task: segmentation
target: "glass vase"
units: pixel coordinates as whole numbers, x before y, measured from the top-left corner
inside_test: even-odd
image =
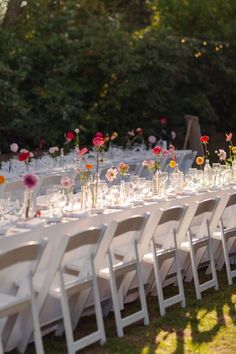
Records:
[[[24,193],[24,197],[22,213],[22,218],[25,219],[29,219],[32,215],[32,209],[33,205],[32,200],[32,189],[26,188]]]

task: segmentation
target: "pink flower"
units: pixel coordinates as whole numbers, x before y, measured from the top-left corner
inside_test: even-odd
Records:
[[[155,166],[155,161],[153,160],[145,160],[142,162],[142,166],[144,166],[148,168],[149,169],[153,169]]]
[[[61,179],[61,186],[62,184],[63,188],[68,189],[70,189],[74,184],[72,180],[67,176],[63,176]]]
[[[87,148],[83,148],[81,149],[77,148],[76,151],[76,153],[78,157],[82,156],[88,152],[88,149]]]
[[[142,135],[143,133],[143,129],[141,128],[137,128],[136,130],[136,134]]]
[[[26,188],[32,189],[35,188],[38,183],[39,179],[38,179],[37,175],[33,174],[26,174],[24,177],[23,182]]]
[[[232,139],[233,134],[230,132],[228,135],[226,132],[226,142],[230,142]]]
[[[122,162],[118,164],[117,169],[120,174],[126,174],[129,170],[129,165],[125,163],[122,163]]]
[[[97,132],[95,135],[95,137],[103,137],[103,134],[101,132]]]
[[[162,151],[162,147],[161,146],[157,146],[152,149],[152,153],[155,155],[160,155],[160,154]]]
[[[164,150],[163,153],[164,158],[165,157],[169,155],[170,152],[168,150]]]
[[[81,129],[77,128],[73,131],[77,134],[79,134],[80,130]]]
[[[155,144],[157,139],[156,138],[156,137],[151,135],[151,136],[148,137],[148,142],[152,144]]]
[[[117,169],[111,168],[109,169],[108,169],[105,176],[108,181],[111,182],[116,178],[118,172]]]
[[[96,136],[92,139],[94,140],[92,141],[94,146],[99,148],[100,147],[105,144],[105,142],[102,136]]]
[[[18,144],[14,143],[13,142],[10,146],[10,150],[14,153],[16,153],[17,152],[19,147]]]
[[[164,116],[160,118],[160,122],[162,125],[166,125],[168,121],[168,118]]]
[[[224,151],[226,150],[220,149],[218,150],[218,154],[217,154],[219,158],[220,161],[225,161],[227,156],[226,152]]]

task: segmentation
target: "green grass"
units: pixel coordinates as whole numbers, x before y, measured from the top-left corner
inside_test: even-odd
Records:
[[[179,304],[173,306],[167,309],[167,314],[163,317],[160,316],[156,297],[148,296],[148,305],[150,320],[150,325],[145,326],[141,323],[133,324],[125,329],[125,336],[119,339],[116,334],[113,314],[110,314],[105,320],[105,326],[107,338],[106,343],[102,348],[99,343],[86,348],[79,353],[84,354],[168,354],[172,353],[179,354],[193,353],[208,354],[217,352],[221,354],[231,354],[236,353],[236,284],[229,286],[227,280],[225,271],[218,273],[220,291],[210,289],[203,293],[203,300],[196,300],[193,283],[185,284],[185,292],[187,304],[186,308],[182,309]],[[65,337],[55,337],[52,333],[44,338],[45,354],[62,354],[67,353],[65,339]],[[92,331],[95,327],[95,321],[94,317],[87,317],[81,319],[80,323],[76,331],[75,336],[84,333],[85,328]],[[127,305],[125,311],[126,313],[137,309],[138,301]],[[34,354],[34,348],[31,344],[27,350],[27,354]],[[170,294],[177,291],[171,286],[167,288],[167,293]],[[10,354],[16,353],[16,350]]]

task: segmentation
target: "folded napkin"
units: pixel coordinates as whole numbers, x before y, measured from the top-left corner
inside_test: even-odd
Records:
[[[22,221],[17,224],[20,228],[30,229],[34,229],[38,227],[46,225],[45,224],[45,220],[43,219],[37,218],[33,218],[33,219]]]
[[[74,218],[82,218],[87,216],[90,212],[89,210],[81,210],[76,211],[68,211],[64,212],[63,216],[65,217]]]

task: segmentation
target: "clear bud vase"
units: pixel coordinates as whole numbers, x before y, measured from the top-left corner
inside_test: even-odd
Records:
[[[171,175],[171,179],[175,188],[176,192],[181,192],[183,187],[184,179],[184,174],[179,168],[177,162],[175,166]]]
[[[27,219],[31,217],[32,215],[32,189],[26,188],[24,194],[24,199],[22,213],[22,217],[23,219]]]
[[[155,195],[160,195],[161,191],[161,175],[162,173],[160,169],[157,169],[157,170],[154,175],[152,181],[152,194]]]
[[[232,182],[236,182],[236,160],[234,160],[232,161],[231,172],[231,178]]]
[[[210,187],[212,183],[212,169],[211,167],[208,159],[206,159],[206,161],[203,172],[203,176],[204,186],[206,187]]]
[[[81,185],[81,210],[86,210],[87,206],[88,190],[88,189],[87,185],[83,185],[82,187]]]

